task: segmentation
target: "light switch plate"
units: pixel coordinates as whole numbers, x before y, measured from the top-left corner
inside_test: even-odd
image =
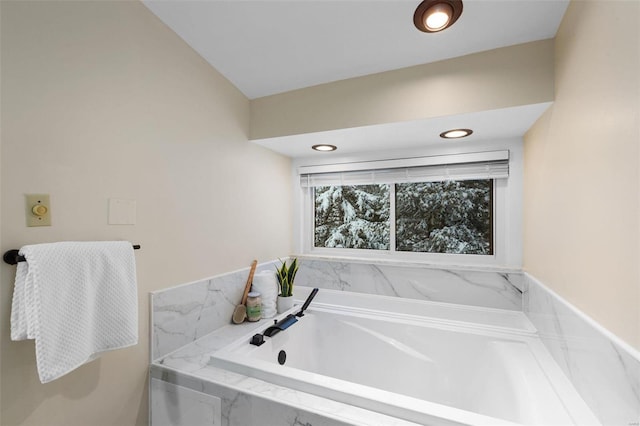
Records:
[[[136,225],[136,217],[137,213],[136,200],[123,199],[109,198],[108,225]]]
[[[45,226],[51,226],[51,211],[50,198],[49,194],[25,194],[25,206],[26,224],[28,227]]]

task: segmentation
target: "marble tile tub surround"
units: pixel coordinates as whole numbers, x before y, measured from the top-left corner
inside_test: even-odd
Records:
[[[282,426],[367,426],[374,425],[397,426],[421,426],[415,423],[394,418],[377,413],[285,388],[280,387],[255,379],[211,367],[199,371],[194,375],[155,366],[151,367],[151,380],[160,380],[164,383],[169,383],[207,395],[211,395],[221,399],[221,426],[275,425]],[[178,412],[172,415],[179,420],[185,416],[180,411],[181,407],[177,407]],[[186,424],[178,420],[175,424]]]
[[[538,329],[540,337],[549,351],[585,401],[604,425],[638,425],[640,421],[640,354],[635,350],[564,300],[531,275],[524,273],[524,282],[527,289],[524,294],[524,312]]]
[[[521,285],[521,273],[515,270],[482,270],[460,267],[447,269],[404,262],[366,261],[297,256],[300,261],[300,269],[295,282],[299,285],[424,300],[515,310],[521,310],[522,304]],[[151,360],[157,359],[229,323],[234,309],[240,300],[249,271],[248,267],[242,269],[151,293],[151,321],[152,325]],[[258,265],[257,271],[274,270],[281,260],[272,260]]]
[[[240,270],[227,273],[151,293],[151,321],[152,325],[151,356],[152,361],[196,340],[219,328],[229,324],[234,310],[240,301],[249,272],[249,267]],[[277,260],[259,264],[255,273],[265,270],[275,270],[275,266],[281,263]]]
[[[280,386],[257,379],[217,368],[209,364],[211,354],[232,342],[255,327],[255,324],[246,323],[239,325],[227,325],[153,363],[150,369],[151,377],[176,385],[221,398],[222,426],[272,425],[309,426],[365,426],[374,425],[397,426],[419,426],[414,423]],[[266,325],[270,320],[263,320]]]
[[[374,261],[337,259],[299,256],[300,266],[296,282],[305,286],[416,299],[522,311],[522,274],[519,270],[505,269],[485,269],[462,267],[445,267],[386,261]]]

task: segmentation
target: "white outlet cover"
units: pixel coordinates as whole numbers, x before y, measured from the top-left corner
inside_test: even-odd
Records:
[[[109,198],[108,219],[108,225],[136,225],[136,217],[137,213],[136,200]]]

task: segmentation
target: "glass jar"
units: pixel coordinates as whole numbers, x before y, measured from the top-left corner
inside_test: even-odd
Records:
[[[247,299],[246,303],[246,307],[247,317],[248,321],[253,322],[257,321],[261,319],[261,298],[259,292],[250,292]]]

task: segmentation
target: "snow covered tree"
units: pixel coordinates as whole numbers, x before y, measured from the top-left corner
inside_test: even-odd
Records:
[[[324,186],[315,188],[315,224],[314,241],[315,247],[327,247],[388,250],[390,245],[389,214],[390,205],[389,198],[389,185],[354,185],[352,186]]]
[[[398,251],[470,254],[492,254],[492,207],[491,202],[492,180],[473,180],[396,184],[396,246]]]

